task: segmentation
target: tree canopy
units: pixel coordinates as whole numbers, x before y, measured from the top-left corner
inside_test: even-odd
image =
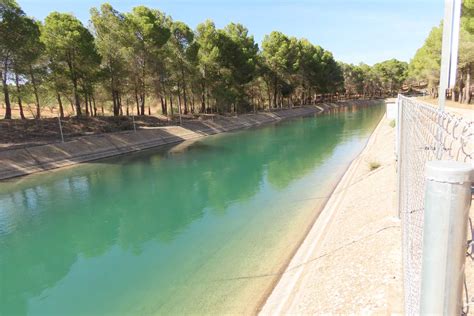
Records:
[[[426,87],[432,96],[437,98],[440,72],[443,25],[441,23],[438,27],[434,27],[429,34],[423,45],[416,53],[409,65],[408,83],[418,88]],[[474,65],[474,0],[464,0],[462,7],[461,23],[458,58],[458,69],[455,87],[451,92],[452,99],[465,103],[470,103],[471,99],[471,78]]]
[[[97,103],[104,114],[109,111],[114,115],[145,115],[151,113],[151,106],[160,105],[159,114],[173,116],[177,114],[239,112],[309,104],[320,101],[325,97],[371,97],[396,93],[400,88],[406,72],[406,64],[393,59],[370,67],[366,65],[353,66],[337,62],[331,52],[307,40],[288,36],[280,32],[272,32],[264,38],[260,48],[246,26],[233,22],[219,30],[211,20],[201,23],[194,30],[184,23],[173,19],[161,11],[140,5],[125,13],[119,12],[107,3],[90,10],[90,23],[84,26],[73,14],[53,12],[46,17],[43,24],[28,17],[14,0],[0,0],[0,54],[3,95],[7,110],[4,118],[11,118],[11,98],[16,96],[23,118],[22,97],[31,94],[36,105],[35,117],[40,118],[42,102],[58,106],[61,117],[66,113],[65,103],[70,103],[75,115],[97,115]]]

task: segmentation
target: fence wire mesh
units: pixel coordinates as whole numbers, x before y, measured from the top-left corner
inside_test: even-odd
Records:
[[[399,183],[399,209],[402,227],[405,313],[409,315],[419,314],[420,301],[423,234],[424,196],[425,179],[424,172],[426,162],[432,160],[456,160],[466,162],[473,162],[474,153],[473,148],[474,122],[463,119],[452,114],[440,111],[428,104],[409,98],[400,95],[398,99],[399,111],[398,141]]]

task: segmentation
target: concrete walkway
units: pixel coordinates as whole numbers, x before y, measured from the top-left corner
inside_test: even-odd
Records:
[[[400,223],[396,213],[396,166],[394,158],[394,141],[395,129],[389,126],[389,121],[384,118],[377,127],[363,152],[351,165],[328,202],[306,239],[290,263],[279,282],[260,312],[265,315],[283,314],[344,313],[374,313],[381,314],[402,313],[402,264]],[[380,163],[378,168],[370,170],[370,163]]]

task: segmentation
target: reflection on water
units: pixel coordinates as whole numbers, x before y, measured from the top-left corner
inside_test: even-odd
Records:
[[[157,313],[233,311],[242,312],[254,307],[275,278],[234,282],[215,281],[235,276],[270,270],[277,271],[287,258],[280,250],[292,248],[304,230],[295,231],[293,226],[308,222],[314,215],[314,210],[303,211],[303,200],[330,192],[330,187],[361,148],[382,114],[382,106],[360,109],[348,108],[316,118],[303,118],[240,132],[209,137],[202,140],[116,158],[54,172],[40,174],[0,184],[0,315],[50,314]],[[243,292],[252,287],[256,292],[249,296]]]

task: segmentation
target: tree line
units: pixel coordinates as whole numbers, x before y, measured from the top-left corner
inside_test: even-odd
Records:
[[[442,23],[438,26],[433,28],[426,39],[423,45],[416,53],[409,65],[408,78],[407,82],[410,86],[418,88],[426,89],[432,97],[438,97],[438,91],[440,71],[442,40],[443,27]],[[457,75],[454,89],[448,91],[453,101],[458,101],[462,103],[470,103],[472,99],[472,93],[471,89],[472,83],[471,77],[474,70],[474,0],[464,0],[462,6],[462,10],[460,34],[457,71]]]
[[[391,60],[374,65],[349,65],[335,61],[331,52],[304,39],[299,39],[274,31],[264,37],[260,48],[245,26],[233,22],[219,30],[210,19],[202,23],[193,30],[183,22],[176,21],[159,10],[138,6],[125,13],[119,12],[107,3],[90,10],[90,19],[88,27],[70,13],[51,12],[42,23],[27,16],[14,0],[0,0],[0,71],[6,119],[12,118],[12,105],[17,102],[21,118],[25,118],[24,103],[35,104],[34,118],[40,118],[44,103],[57,105],[60,117],[65,117],[65,107],[78,116],[104,115],[104,107],[116,116],[133,114],[138,115],[150,114],[150,104],[159,104],[161,114],[171,116],[176,114],[242,112],[315,103],[326,95],[352,97],[373,97],[397,93],[406,75],[407,63]]]

